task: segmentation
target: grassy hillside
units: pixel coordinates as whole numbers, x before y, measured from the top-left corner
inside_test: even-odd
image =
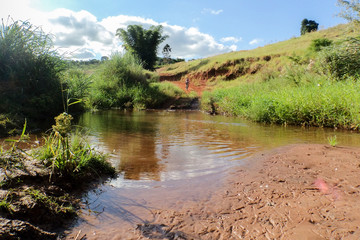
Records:
[[[360,115],[358,110],[360,106],[359,80],[360,72],[360,37],[347,25],[339,25],[332,28],[311,33],[285,41],[246,51],[233,52],[204,59],[171,65],[158,70],[161,80],[182,81],[188,77],[192,84],[202,86],[205,91],[202,96],[201,105],[203,110],[213,113],[245,117],[254,121],[271,123],[355,129],[360,129]]]
[[[245,81],[250,81],[267,78],[277,74],[283,70],[285,66],[290,65],[293,61],[288,57],[295,57],[300,56],[303,58],[311,59],[315,55],[308,50],[311,43],[314,39],[325,38],[332,40],[337,40],[342,38],[357,35],[346,25],[342,24],[335,27],[306,34],[300,37],[294,37],[288,40],[268,45],[251,50],[239,51],[227,53],[203,59],[196,60],[169,65],[158,70],[162,80],[178,80],[185,79],[185,76],[190,78],[194,84],[200,84],[200,79],[204,79],[208,80],[206,87],[208,90],[220,84],[221,87],[232,85],[236,85],[240,82]],[[223,80],[227,83],[222,84]],[[228,80],[237,80],[230,82]]]

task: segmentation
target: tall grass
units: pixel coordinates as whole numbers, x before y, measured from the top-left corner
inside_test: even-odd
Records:
[[[226,89],[218,89],[210,93],[203,94],[202,103],[202,108],[207,111],[211,111],[224,114],[244,117],[254,121],[281,124],[329,127],[335,127],[351,129],[359,129],[360,123],[360,114],[358,110],[360,106],[360,95],[359,90],[360,84],[352,79],[340,82],[327,81],[325,76],[315,76],[312,82],[296,85],[283,78],[279,78],[271,82],[244,84],[240,86]]]
[[[50,37],[39,28],[34,26],[28,22],[14,21],[8,20],[6,24],[3,19],[0,30],[0,112],[7,113],[32,119],[42,119],[48,116],[54,116],[60,112],[62,108],[61,99],[61,91],[59,74],[62,70],[63,65],[61,59],[53,49]]]

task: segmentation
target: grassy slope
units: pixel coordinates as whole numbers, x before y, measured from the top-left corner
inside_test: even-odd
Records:
[[[268,72],[278,71],[282,67],[291,63],[288,57],[294,55],[303,56],[309,53],[307,50],[312,40],[320,38],[326,38],[334,40],[344,38],[342,37],[356,35],[350,31],[347,25],[342,24],[331,28],[310,33],[300,37],[295,37],[288,40],[268,45],[251,50],[231,52],[203,59],[200,59],[187,62],[182,62],[166,66],[160,69],[159,70],[160,75],[175,75],[183,73],[184,74],[198,72],[205,72],[213,68],[219,68],[228,62],[243,58],[245,59],[252,58],[261,58],[257,61],[250,64],[250,68],[257,64],[261,64],[263,68],[255,74],[246,74],[241,76],[236,79],[242,81],[246,79],[247,81],[258,78],[260,74],[268,74]],[[221,84],[221,81],[217,81],[207,84],[211,87],[220,84],[221,87],[236,85],[238,81],[227,81],[225,85]],[[273,56],[272,60],[267,62],[262,59],[265,56]],[[217,77],[217,80],[221,80],[222,78]]]
[[[166,80],[167,76],[175,75],[183,81],[184,77],[189,77],[193,83],[206,81],[207,87],[203,90],[211,90],[211,92],[206,91],[202,96],[201,104],[203,110],[215,113],[245,117],[253,121],[284,124],[355,129],[360,129],[360,115],[358,111],[360,103],[360,95],[355,89],[359,88],[359,82],[352,78],[340,82],[332,81],[330,77],[317,71],[319,66],[311,67],[311,59],[315,59],[315,65],[318,61],[317,54],[308,48],[314,39],[325,38],[335,41],[358,35],[345,25],[339,25],[332,28],[311,33],[299,37],[258,48],[253,50],[234,52],[199,60],[169,66],[159,70],[162,80]]]

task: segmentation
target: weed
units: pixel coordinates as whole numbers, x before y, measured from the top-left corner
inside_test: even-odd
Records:
[[[331,136],[327,138],[329,144],[333,147],[337,146],[338,144],[337,138],[335,134],[334,136]]]
[[[61,213],[66,214],[75,214],[75,210],[73,206],[71,206],[70,202],[70,197],[67,195],[63,195],[63,196],[59,198],[51,196],[49,196],[39,190],[32,187],[30,187],[25,190],[25,191],[32,199],[43,207],[57,214]],[[68,203],[66,204],[64,206],[64,203]]]
[[[80,132],[73,133],[71,124],[72,116],[66,113],[63,113],[55,118],[56,124],[53,126],[52,131],[48,137],[45,137],[45,144],[37,152],[38,157],[43,161],[45,165],[51,167],[52,171],[51,177],[54,175],[58,177],[80,178],[88,173],[92,175],[97,175],[106,174],[115,175],[115,170],[106,160],[104,155],[95,151],[86,141],[85,137],[81,136]]]
[[[8,192],[4,198],[0,201],[0,211],[5,212],[12,214],[14,212],[14,208],[12,204],[11,205],[11,200],[9,194],[10,196],[10,192]]]

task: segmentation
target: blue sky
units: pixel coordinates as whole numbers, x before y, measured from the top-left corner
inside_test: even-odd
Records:
[[[250,49],[299,36],[301,21],[305,18],[318,22],[321,28],[328,28],[346,22],[335,15],[341,10],[336,4],[338,0],[221,0],[184,0],[180,1],[170,0],[159,0],[155,1],[143,0],[97,0],[12,0],[0,9],[0,17],[5,19],[9,14],[16,20],[28,20],[35,25],[43,27],[44,31],[49,32],[54,35],[54,43],[56,47],[70,58],[83,59],[98,57],[102,55],[109,55],[115,51],[121,51],[121,43],[114,35],[117,28],[125,28],[130,24],[141,24],[145,27],[160,24],[164,26],[164,32],[170,36],[164,44],[169,43],[173,50],[172,57],[191,58],[201,58],[226,52]]]

